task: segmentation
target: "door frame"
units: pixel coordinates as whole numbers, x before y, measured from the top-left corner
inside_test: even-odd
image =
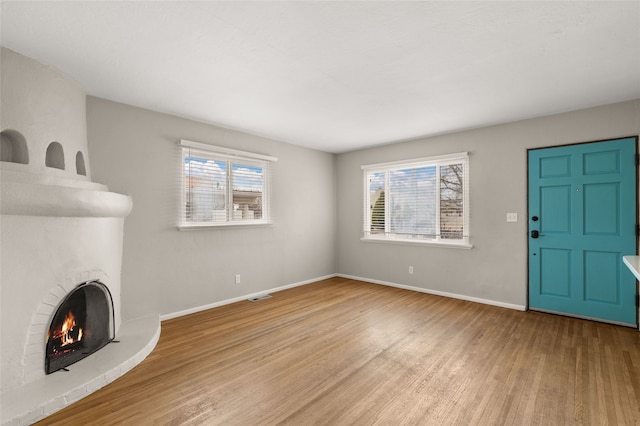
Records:
[[[636,251],[635,255],[638,255],[638,245],[640,241],[640,230],[639,226],[640,222],[639,210],[640,200],[640,166],[639,135],[623,136],[612,138],[554,145],[542,146],[526,149],[526,220],[527,259],[526,302],[525,307],[526,311],[542,312],[576,318],[595,321],[617,325],[629,326],[624,324],[613,321],[608,321],[584,316],[547,311],[540,309],[532,310],[529,303],[530,283],[530,264],[529,260],[530,244],[530,227],[529,223],[530,213],[529,202],[530,198],[529,189],[529,178],[530,174],[529,165],[529,152],[536,150],[589,144],[594,143],[609,142],[624,139],[634,139],[636,150],[635,160],[636,164],[635,172],[636,176],[636,199],[635,218],[636,228],[635,243]],[[640,281],[636,278],[635,289],[635,308],[636,320],[634,328],[640,329]]]

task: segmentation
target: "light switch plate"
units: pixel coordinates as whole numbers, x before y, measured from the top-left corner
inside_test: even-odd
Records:
[[[518,214],[516,213],[507,213],[506,216],[506,221],[509,222],[517,222],[518,220]]]

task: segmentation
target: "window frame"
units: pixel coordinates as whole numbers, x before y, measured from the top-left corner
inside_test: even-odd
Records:
[[[180,203],[178,223],[178,230],[217,229],[259,226],[273,226],[273,220],[271,200],[271,182],[273,170],[273,163],[277,162],[277,157],[244,151],[181,139],[178,143],[180,150],[181,167],[180,176]],[[186,217],[187,213],[186,201],[187,193],[186,185],[188,176],[185,166],[185,161],[187,157],[197,158],[205,160],[222,161],[226,162],[225,178],[226,186],[225,195],[226,205],[225,210],[226,214],[225,221],[188,221]],[[261,219],[244,219],[238,220],[233,218],[233,180],[234,176],[233,169],[234,165],[254,167],[262,167],[263,179],[261,198]]]
[[[361,242],[377,242],[399,244],[422,245],[471,249],[472,245],[470,241],[469,228],[470,217],[469,212],[469,158],[468,151],[450,154],[366,165],[361,166],[363,173],[363,213]],[[463,215],[463,230],[461,239],[449,239],[436,235],[433,239],[421,238],[404,238],[400,235],[389,232],[391,210],[389,204],[391,197],[385,195],[385,228],[383,233],[375,234],[371,232],[372,214],[370,176],[374,173],[385,173],[385,193],[389,195],[390,179],[390,172],[394,171],[427,167],[436,167],[436,186],[435,198],[436,219],[436,229],[440,229],[441,211],[441,203],[440,167],[453,164],[462,164],[464,170],[462,187]]]

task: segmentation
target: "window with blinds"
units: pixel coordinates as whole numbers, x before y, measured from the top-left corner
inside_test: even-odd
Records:
[[[271,224],[270,204],[270,185],[271,165],[278,160],[274,157],[214,146],[185,140],[180,140],[182,154],[182,198],[179,228],[210,227],[236,225]]]
[[[469,164],[467,152],[442,156],[399,162],[385,163],[362,166],[364,174],[364,196],[363,239],[388,241],[449,244],[469,247]]]

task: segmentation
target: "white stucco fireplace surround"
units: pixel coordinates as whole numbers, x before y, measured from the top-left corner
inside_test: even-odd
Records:
[[[3,47],[1,51],[1,99],[0,224],[0,382],[1,388],[0,413],[2,425],[26,425],[41,419],[93,392],[124,374],[144,359],[155,348],[160,332],[159,314],[128,320],[121,319],[121,269],[124,220],[132,208],[131,197],[107,191],[106,186],[91,181],[86,136],[86,95],[82,89],[57,71]],[[95,279],[106,285],[113,299],[115,341],[62,371],[44,375],[45,346],[49,324],[63,298],[78,285]]]

